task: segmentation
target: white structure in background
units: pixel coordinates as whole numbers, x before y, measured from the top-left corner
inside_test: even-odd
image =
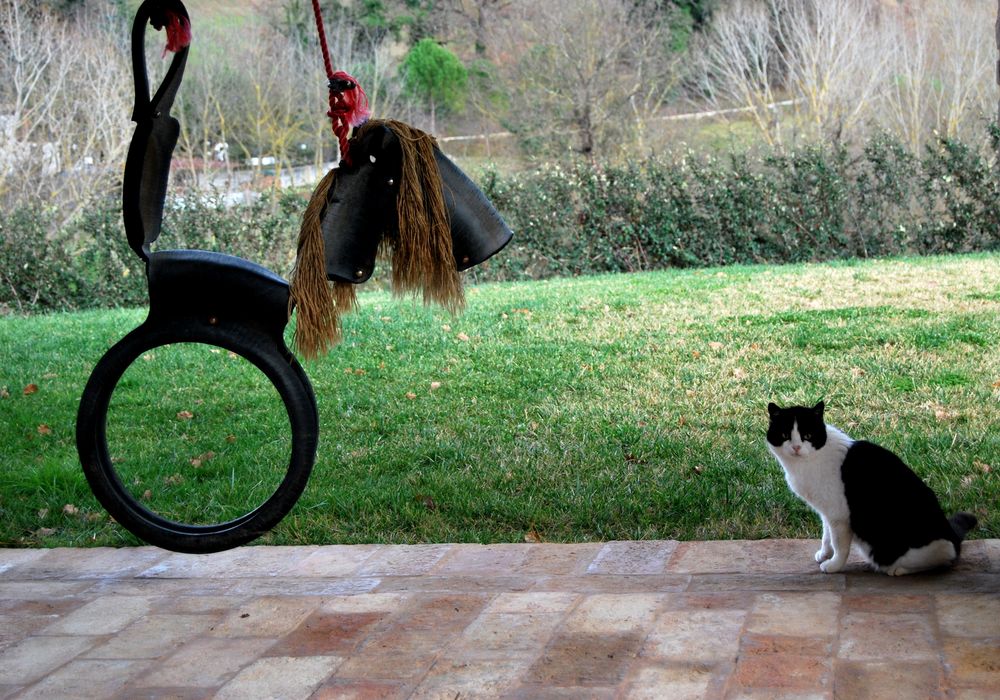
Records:
[[[213,147],[213,156],[215,161],[220,162],[228,162],[229,143],[223,142],[216,142]]]
[[[31,166],[38,168],[43,176],[52,176],[62,171],[61,156],[57,144],[52,142],[37,143],[18,140],[17,134],[17,119],[12,115],[0,115],[0,175],[13,175]],[[93,159],[85,156],[83,165],[93,165]]]

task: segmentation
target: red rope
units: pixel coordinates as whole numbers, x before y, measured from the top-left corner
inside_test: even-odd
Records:
[[[338,137],[341,159],[349,164],[349,135],[350,129],[364,123],[368,119],[370,112],[366,95],[355,78],[342,71],[334,72],[332,65],[319,3],[319,0],[311,0],[326,73],[329,83],[329,110],[326,115],[331,118],[333,132]]]

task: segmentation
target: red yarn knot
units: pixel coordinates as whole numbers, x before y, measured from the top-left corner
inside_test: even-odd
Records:
[[[190,45],[192,38],[191,24],[188,18],[170,10],[164,10],[162,18],[151,18],[151,22],[156,30],[165,28],[167,40],[163,53],[164,57],[167,52],[176,52]]]
[[[341,159],[350,164],[348,136],[351,128],[359,126],[367,121],[370,115],[369,103],[366,95],[355,78],[342,71],[337,71],[330,76],[329,110],[327,114],[331,119],[334,132],[338,139],[341,155]]]

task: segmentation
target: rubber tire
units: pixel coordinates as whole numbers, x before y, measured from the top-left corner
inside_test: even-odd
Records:
[[[83,471],[96,498],[115,520],[139,538],[153,545],[176,552],[207,553],[222,551],[250,542],[276,526],[296,503],[306,485],[314,463],[318,438],[318,416],[314,394],[305,372],[283,344],[260,333],[238,328],[181,323],[152,325],[147,322],[124,337],[101,358],[91,375],[82,396],[77,419],[77,447]],[[219,346],[240,355],[264,373],[278,392],[287,410],[291,429],[291,453],[286,474],[272,495],[255,509],[228,522],[206,525],[193,525],[171,521],[147,509],[122,483],[111,460],[106,439],[106,420],[111,397],[122,376],[135,360],[151,350],[172,343],[199,343]]]

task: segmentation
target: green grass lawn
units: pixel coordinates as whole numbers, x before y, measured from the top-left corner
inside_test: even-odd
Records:
[[[303,498],[277,529],[259,541],[273,544],[396,542],[819,537],[818,519],[790,493],[764,442],[768,404],[827,402],[827,419],[852,434],[895,449],[935,490],[948,511],[972,510],[982,522],[972,537],[1000,537],[1000,254],[821,265],[737,267],[490,285],[469,288],[467,310],[460,318],[379,292],[362,293],[360,311],[346,318],[346,341],[329,356],[306,366],[319,401],[321,432],[317,464]],[[185,517],[212,519],[271,483],[287,458],[287,422],[274,390],[242,360],[211,347],[161,347],[133,365],[115,393],[108,429],[112,453],[137,495]],[[0,546],[121,545],[137,542],[103,513],[82,477],[74,445],[75,411],[89,371],[106,348],[143,320],[143,309],[0,319]]]

